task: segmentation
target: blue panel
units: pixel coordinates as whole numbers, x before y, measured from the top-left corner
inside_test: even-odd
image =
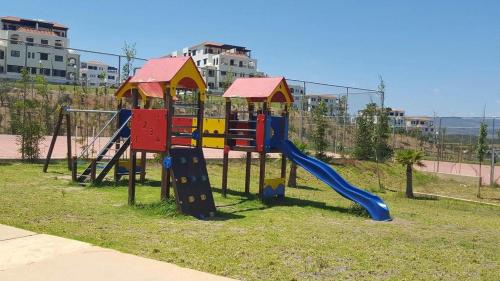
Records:
[[[127,121],[127,120],[131,115],[131,110],[127,109],[121,109],[119,113],[119,126],[120,128],[123,124],[123,123]],[[130,128],[127,126],[125,126],[120,133],[120,137],[127,138],[130,136]]]

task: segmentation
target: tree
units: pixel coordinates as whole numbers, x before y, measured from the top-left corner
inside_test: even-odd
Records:
[[[396,162],[406,167],[406,197],[410,198],[414,198],[413,191],[413,165],[424,166],[422,161],[423,157],[423,152],[414,150],[403,150],[397,152],[396,157]]]
[[[479,162],[479,175],[480,181],[478,187],[477,197],[479,198],[481,197],[480,188],[482,184],[482,172],[481,174],[482,167],[482,163],[484,159],[484,157],[488,148],[488,145],[486,144],[487,138],[487,126],[485,122],[483,120],[480,125],[478,141],[476,148],[476,152]]]
[[[374,158],[374,137],[373,139],[374,131],[374,121],[376,109],[376,105],[373,103],[369,103],[366,107],[356,119],[356,127],[355,142],[354,155],[356,159],[361,160],[369,160]]]
[[[33,161],[39,158],[40,151],[39,146],[44,137],[45,127],[43,122],[42,109],[39,101],[34,96],[30,99],[27,97],[29,84],[33,82],[27,68],[22,69],[20,82],[23,88],[23,99],[15,102],[14,106],[14,110],[16,117],[12,119],[11,125],[14,133],[19,135],[17,138],[17,142],[20,146],[19,150],[21,153],[23,160],[28,159],[29,161]]]
[[[313,127],[312,141],[316,152],[316,156],[320,159],[325,159],[326,157],[325,151],[327,146],[326,136],[327,122],[325,116],[327,112],[327,108],[325,103],[322,101],[312,110],[312,118],[314,129]]]
[[[122,49],[126,61],[122,68],[122,80],[126,80],[131,74],[133,65],[133,62],[136,56],[137,52],[136,47],[136,43],[132,43],[130,44],[125,41],[123,46]]]
[[[296,181],[297,175],[297,165],[296,163],[292,161],[291,164],[290,168],[290,172],[288,182],[288,186],[291,187],[296,187],[297,185]],[[296,147],[303,153],[306,154],[308,154],[307,149],[307,144],[302,142],[294,142]]]
[[[226,73],[224,81],[221,82],[221,88],[222,91],[226,91],[230,86],[233,82],[234,78],[234,74],[232,68],[229,68],[229,69]]]
[[[9,98],[8,94],[12,89],[12,87],[9,81],[5,80],[1,79],[3,80],[0,80],[0,105],[1,107],[5,106],[5,105]]]
[[[375,156],[378,161],[384,161],[392,156],[393,151],[389,144],[390,132],[389,120],[388,113],[388,109],[377,109],[378,115],[377,121],[375,125],[375,129],[373,139],[374,137]]]

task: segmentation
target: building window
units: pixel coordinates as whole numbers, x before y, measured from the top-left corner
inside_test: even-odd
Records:
[[[7,72],[21,73],[22,67],[23,66],[11,65],[7,65]]]
[[[41,44],[44,45],[48,45],[49,44],[47,39],[41,39]]]
[[[191,54],[193,55],[191,56],[196,56],[196,50],[192,50]]]
[[[45,68],[41,68],[40,70],[40,74],[42,74],[46,76],[50,76],[51,71],[50,70],[50,69]]]
[[[208,85],[208,87],[212,89],[213,87],[214,89],[214,83],[213,82],[209,82]]]
[[[214,77],[215,75],[215,71],[213,70],[208,70],[208,76],[210,77]]]
[[[243,67],[243,61],[239,61],[239,67]]]
[[[40,60],[48,60],[48,53],[40,53]]]
[[[230,61],[230,65],[233,66],[235,65],[234,61],[232,58]]]
[[[198,67],[199,65],[200,67],[201,62],[199,59],[196,63]]]
[[[0,59],[2,59],[3,60],[5,56],[4,51],[2,50],[0,50]]]
[[[203,59],[203,64],[206,65],[207,63],[207,59],[205,59],[207,58]]]
[[[225,76],[226,75],[226,71],[221,71],[220,74],[221,76]]]
[[[11,34],[10,40],[11,38],[10,43],[13,44],[18,44],[19,39],[19,35],[17,34],[13,34],[12,36]]]
[[[57,49],[61,49],[63,46],[63,44],[61,40],[56,40],[55,43],[55,48]]]
[[[52,69],[52,76],[59,77],[66,77],[66,71],[64,70]]]
[[[4,67],[0,65],[0,73],[4,73]]]
[[[115,78],[115,76],[108,76],[108,80],[114,80]]]
[[[54,60],[59,62],[63,62],[63,56],[57,55],[55,55]]]
[[[27,37],[26,40],[28,46],[33,46],[34,39],[32,38],[34,37]]]
[[[20,57],[20,51],[15,50],[11,50],[11,56],[14,57]]]

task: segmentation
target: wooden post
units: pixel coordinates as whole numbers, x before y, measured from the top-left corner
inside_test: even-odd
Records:
[[[97,161],[96,159],[92,159],[91,165],[90,180],[93,183],[95,181],[96,177],[96,169]]]
[[[225,114],[226,118],[224,134],[225,134],[224,141],[223,167],[222,176],[222,195],[225,197],[227,193],[227,186],[228,168],[228,164],[229,144],[227,136],[229,135],[229,131],[231,115],[231,102],[229,98],[225,98],[225,110],[226,110]]]
[[[201,98],[202,93],[200,92],[199,92],[197,100],[198,111],[197,112],[197,128],[199,135],[198,139],[196,140],[196,144],[197,148],[202,149],[203,133],[203,128],[204,108],[204,103]]]
[[[67,153],[68,169],[71,170],[72,170],[72,154],[71,135],[71,121],[70,114],[68,113],[66,113],[66,130],[67,138],[66,136],[67,142]]]
[[[252,157],[252,153],[250,152],[246,152],[246,164],[245,183],[245,194],[249,194],[250,192],[250,185],[251,169]],[[249,121],[253,120],[254,104],[250,102],[248,102],[248,117]]]
[[[63,108],[60,108],[58,117],[57,122],[55,127],[49,148],[44,165],[43,170],[43,172],[47,172],[48,166],[51,159],[51,157],[60,129],[63,120],[65,107],[61,107]]]
[[[162,154],[163,158],[170,156],[171,140],[172,122],[173,110],[173,99],[171,95],[171,89],[167,87],[164,96],[164,108],[167,109],[167,113],[165,117],[167,126],[165,134],[166,134],[166,143],[165,152]],[[166,168],[162,166],[161,185],[161,201],[167,200],[170,196],[170,186],[171,170],[170,168]]]
[[[129,175],[128,196],[128,205],[132,206],[133,205],[135,204],[135,185],[136,177],[135,179],[136,159],[136,153],[132,148],[130,151],[130,164]]]
[[[249,194],[250,192],[250,181],[251,171],[252,153],[250,152],[246,152],[246,164],[245,183],[245,194]]]
[[[135,191],[136,175],[135,173],[137,165],[136,156],[137,158],[137,152],[131,148],[130,151],[130,156],[129,175],[128,196],[128,204],[131,206],[135,204]],[[132,108],[134,109],[138,108],[138,92],[131,89],[132,97],[133,97]]]
[[[266,157],[266,149],[265,144],[263,150],[259,155],[259,164],[260,168],[259,175],[259,198],[263,200],[263,192],[265,175]],[[263,105],[262,110],[263,114],[265,114],[266,118],[266,122],[267,122],[267,118],[269,118],[267,103],[268,102],[264,102]],[[264,130],[264,141],[267,137]]]
[[[72,181],[75,182],[77,181],[77,157],[75,156],[74,155],[71,162],[72,164],[70,165],[72,165],[71,169],[72,175]]]
[[[281,139],[284,140],[288,137],[285,135],[286,121],[287,123],[288,113],[288,106],[285,104],[284,112],[282,113],[283,121],[281,125],[281,134],[282,132]],[[281,178],[285,179],[286,177],[286,166],[287,166],[286,162],[286,158],[284,154],[282,152],[281,167]]]

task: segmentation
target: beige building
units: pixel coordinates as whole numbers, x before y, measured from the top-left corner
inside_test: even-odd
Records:
[[[80,55],[66,49],[69,45],[68,32],[69,28],[58,23],[45,21],[6,16],[0,18],[0,78],[13,79],[19,79],[21,71],[25,66],[32,75],[36,74],[43,75],[49,82],[56,83],[69,83],[76,82],[79,76]]]
[[[265,75],[257,70],[257,60],[251,57],[251,51],[245,47],[214,42],[204,42],[190,47],[186,47],[179,51],[172,52],[169,56],[173,57],[184,56],[191,56],[200,70],[209,90],[216,93],[223,93],[226,82],[231,82],[240,77],[261,77]]]

